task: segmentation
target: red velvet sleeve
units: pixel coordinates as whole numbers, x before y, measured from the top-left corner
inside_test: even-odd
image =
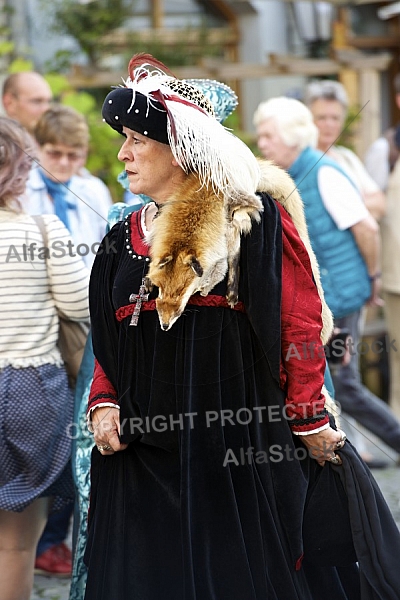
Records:
[[[115,389],[108,379],[97,359],[95,359],[94,374],[89,395],[88,408],[88,412],[99,404],[108,403],[112,403],[118,405],[117,394]]]
[[[309,256],[290,217],[283,207],[278,202],[278,207],[281,214],[283,241],[282,277],[281,342],[282,346],[281,369],[281,387],[286,391],[286,411],[293,433],[310,432],[329,423],[329,417],[324,407],[325,398],[321,391],[324,380],[326,362],[324,349],[320,336],[322,328],[321,302],[313,276]]]

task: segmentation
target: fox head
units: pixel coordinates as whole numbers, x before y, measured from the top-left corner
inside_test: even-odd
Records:
[[[201,278],[203,275],[203,269],[198,259],[194,253],[178,252],[176,256],[170,255],[166,255],[155,261],[151,262],[148,276],[152,284],[156,285],[159,289],[159,294],[156,302],[156,306],[161,326],[164,331],[168,331],[183,312],[190,297],[198,290]]]

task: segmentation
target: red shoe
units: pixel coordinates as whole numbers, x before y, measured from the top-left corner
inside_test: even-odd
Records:
[[[51,547],[37,557],[35,562],[34,573],[40,575],[63,578],[71,577],[72,571],[72,553],[65,543],[61,543]]]

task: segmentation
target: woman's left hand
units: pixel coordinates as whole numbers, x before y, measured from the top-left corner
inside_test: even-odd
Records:
[[[304,444],[307,448],[311,457],[313,457],[322,467],[327,460],[335,464],[342,464],[341,460],[336,451],[343,447],[346,437],[343,431],[334,429],[330,427],[317,433],[308,435],[299,436]]]
[[[93,410],[92,417],[92,426],[94,437],[94,441],[100,453],[106,455],[126,449],[128,445],[120,443],[120,412],[118,408],[108,407],[98,407]]]

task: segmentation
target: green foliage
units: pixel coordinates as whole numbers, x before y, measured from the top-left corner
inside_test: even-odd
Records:
[[[84,3],[76,0],[56,0],[41,0],[41,4],[44,9],[52,18],[51,29],[55,32],[72,36],[79,44],[81,49],[87,56],[92,66],[96,65],[104,52],[105,46],[101,40],[103,36],[122,25],[128,17],[132,16],[132,0],[103,0],[89,1]]]
[[[76,92],[70,89],[65,93],[64,92],[62,99],[62,103],[71,107],[85,115],[87,118],[96,108],[96,102],[93,96],[86,91]]]
[[[10,64],[8,68],[8,73],[14,73],[33,70],[34,66],[32,61],[21,57],[16,57]]]
[[[63,75],[53,72],[45,74],[45,78],[49,84],[55,98],[59,98],[63,93],[67,93],[71,91],[71,86],[67,78]]]
[[[91,151],[88,158],[87,167],[92,174],[95,174],[105,182],[111,193],[114,201],[122,201],[123,195],[123,188],[117,180],[118,174],[125,169],[121,162],[116,158],[123,141],[123,137],[102,121],[100,110],[91,113],[88,117],[88,121],[91,135],[91,140],[90,145]]]
[[[10,35],[10,31],[8,27],[4,24],[0,22],[0,35],[2,39],[0,41],[0,56],[5,56],[11,54],[14,50],[15,44],[11,40],[7,39]],[[0,13],[1,21],[3,20],[3,16],[5,17],[10,12],[7,8],[7,6],[2,6],[0,9]]]
[[[15,45],[13,42],[9,41],[1,41],[0,44],[0,56],[10,54],[13,52]]]

